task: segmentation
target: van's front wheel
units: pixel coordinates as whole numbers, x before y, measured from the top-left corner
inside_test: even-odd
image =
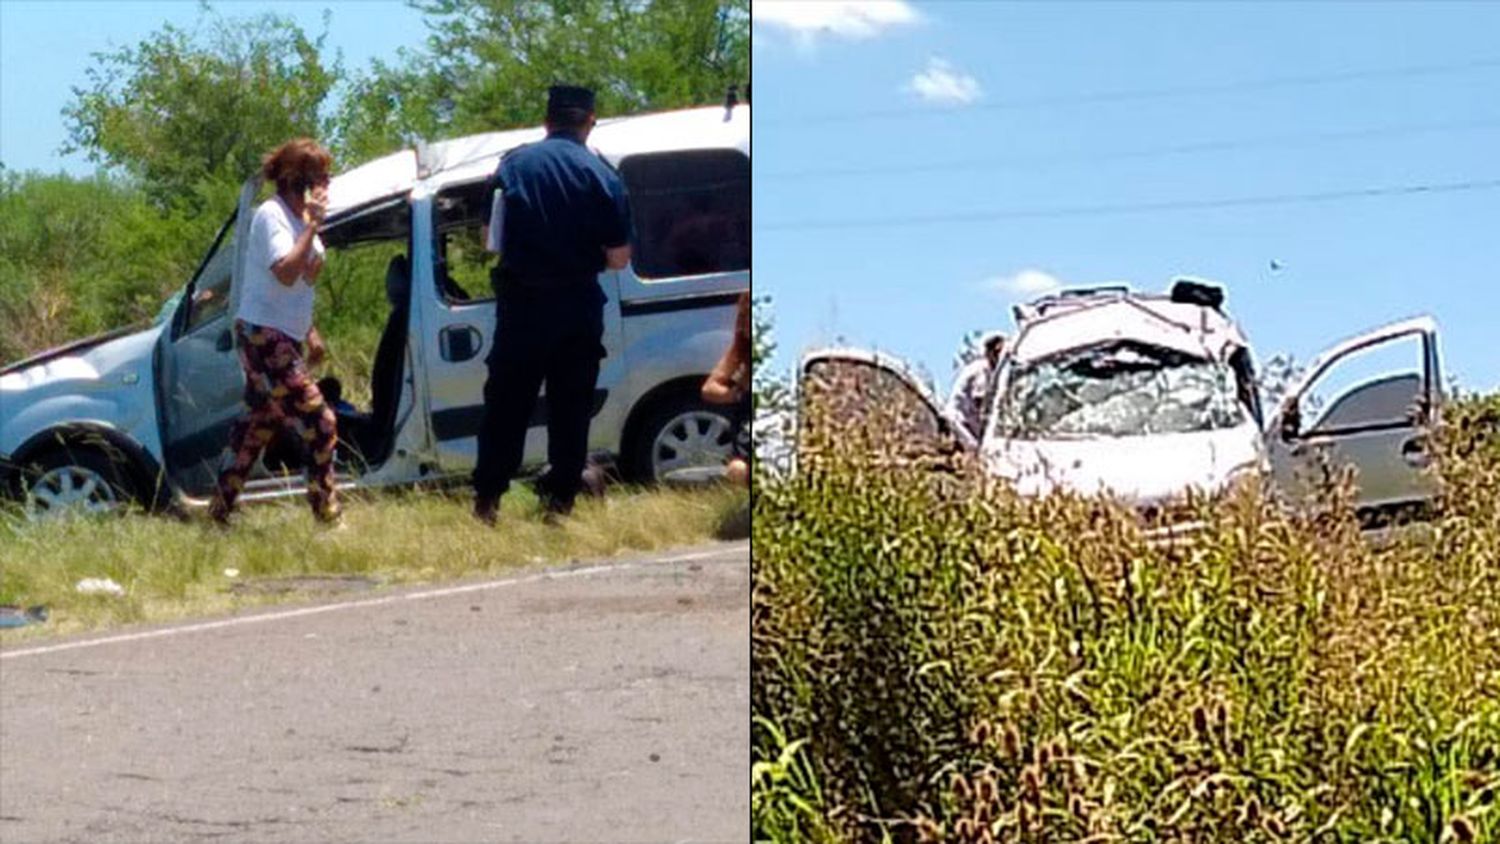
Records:
[[[632,480],[645,483],[678,482],[687,483],[700,482],[721,478],[732,447],[732,421],[725,410],[693,396],[684,395],[662,402],[648,412],[628,447],[627,476]]]
[[[98,515],[122,512],[129,504],[142,502],[133,473],[128,466],[97,449],[84,447],[49,450],[29,462],[22,480],[22,501],[28,517],[37,520],[54,518],[68,514]]]

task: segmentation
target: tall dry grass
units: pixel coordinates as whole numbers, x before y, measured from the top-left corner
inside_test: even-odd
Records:
[[[1076,497],[1021,499],[942,449],[941,437],[914,428],[899,400],[880,401],[853,425],[806,426],[796,475],[756,478],[753,587],[754,833],[761,840],[1123,841],[1474,841],[1500,839],[1500,438],[1500,396],[1451,404],[1438,440],[1442,495],[1431,521],[1372,541],[1354,520],[1347,477],[1306,509],[1287,510],[1263,490],[1247,487],[1198,507],[1204,531],[1170,547],[1151,542],[1137,513],[1112,501]]]

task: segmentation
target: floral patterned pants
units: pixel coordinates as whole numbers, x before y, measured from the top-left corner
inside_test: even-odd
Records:
[[[316,517],[323,520],[337,520],[340,510],[334,483],[333,456],[337,440],[336,419],[304,365],[301,344],[280,330],[236,321],[235,330],[239,340],[239,355],[246,377],[245,400],[248,410],[233,425],[229,446],[234,455],[232,463],[219,475],[212,515],[221,521],[232,511],[252,465],[281,429],[298,436],[307,447],[308,498]]]

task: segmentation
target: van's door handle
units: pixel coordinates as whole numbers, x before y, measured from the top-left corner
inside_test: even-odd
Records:
[[[219,336],[216,343],[216,350],[220,352],[225,352],[230,351],[233,347],[233,336],[231,330],[226,327]]]
[[[1404,441],[1401,448],[1402,457],[1407,464],[1417,468],[1425,468],[1431,463],[1431,457],[1427,450],[1427,444],[1425,435],[1418,435]]]
[[[446,362],[462,362],[473,358],[481,351],[483,344],[483,336],[475,327],[466,325],[445,327],[439,334],[440,355]]]
[[[1331,439],[1325,436],[1304,436],[1295,441],[1290,450],[1292,457],[1303,458],[1321,451],[1327,451],[1331,446]]]

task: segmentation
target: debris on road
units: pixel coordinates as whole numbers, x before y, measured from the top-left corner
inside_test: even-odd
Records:
[[[38,605],[27,608],[10,605],[0,605],[0,629],[7,628],[17,628],[47,621],[49,614],[47,607]]]
[[[78,582],[75,588],[80,594],[106,594],[116,596],[124,596],[125,590],[121,585],[109,578],[87,578]]]

